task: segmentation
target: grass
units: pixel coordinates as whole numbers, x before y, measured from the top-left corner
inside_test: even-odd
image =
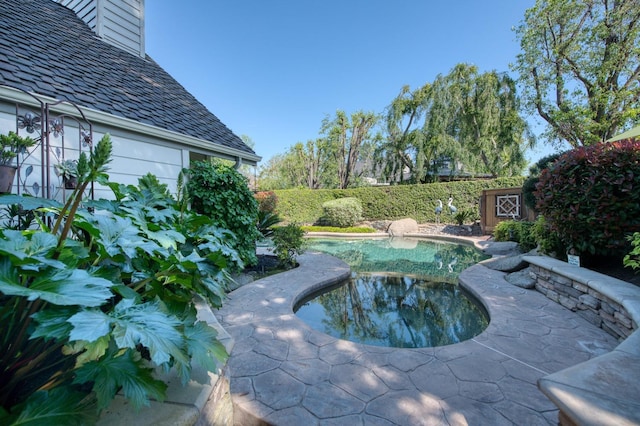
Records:
[[[344,228],[327,226],[302,226],[302,229],[306,232],[324,232],[347,233],[371,233],[378,232],[374,229],[369,227],[348,227]]]

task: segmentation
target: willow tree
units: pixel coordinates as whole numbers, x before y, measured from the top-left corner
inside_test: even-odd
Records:
[[[337,110],[335,118],[331,119],[327,117],[323,122],[321,131],[325,136],[328,145],[333,154],[333,161],[337,168],[338,188],[344,189],[354,184],[356,177],[356,165],[360,159],[360,155],[365,144],[373,142],[377,136],[372,134],[372,130],[378,121],[378,116],[371,112],[364,112],[360,111],[353,113],[349,118],[344,111]]]
[[[406,167],[413,176],[419,168],[416,159],[421,157],[423,144],[422,143],[423,136],[421,119],[423,115],[430,92],[430,84],[427,84],[411,92],[410,86],[404,86],[399,94],[386,109],[385,120],[386,137],[376,148],[374,153],[375,165],[382,177],[386,179],[403,181],[403,171]]]
[[[444,109],[432,110],[431,115],[442,114],[451,118],[446,134],[458,143],[453,145],[461,162],[473,172],[490,174],[495,177],[516,175],[520,174],[526,165],[524,152],[535,143],[525,120],[520,116],[515,81],[505,73],[492,71],[479,74],[475,66],[459,64],[444,79],[445,98],[448,102]]]
[[[404,166],[410,170],[413,181],[422,182],[433,180],[444,160],[461,166],[463,171],[473,174],[489,174],[493,176],[519,175],[527,163],[523,153],[533,142],[524,119],[519,114],[519,104],[514,82],[508,75],[494,71],[480,74],[475,66],[460,63],[446,75],[438,75],[434,82],[412,92],[406,86],[387,109],[386,122],[386,141],[377,149],[378,160],[382,165],[386,161],[388,173]]]
[[[591,144],[606,140],[637,119],[640,114],[640,0],[537,0],[534,6],[526,11],[524,22],[516,30],[522,50],[514,67],[519,73],[523,88],[523,100],[531,110],[536,112],[547,124],[545,135],[551,141],[566,141],[574,147]]]

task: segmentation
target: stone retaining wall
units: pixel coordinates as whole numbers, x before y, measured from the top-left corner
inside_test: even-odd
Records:
[[[536,287],[540,292],[602,328],[622,342],[612,351],[576,365],[553,373],[538,380],[538,388],[560,409],[559,422],[560,426],[591,425],[615,426],[628,425],[640,425],[640,333],[637,326],[640,322],[640,288],[632,284],[544,256],[523,256],[524,260],[530,263],[536,279]]]
[[[541,266],[531,265],[531,270],[535,277],[537,290],[552,300],[577,313],[581,316],[620,340],[623,340],[632,334],[639,326],[632,320],[628,311],[618,302],[590,287],[581,280],[573,279],[547,269]]]

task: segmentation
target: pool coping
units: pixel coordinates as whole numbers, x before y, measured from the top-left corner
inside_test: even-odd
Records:
[[[224,375],[228,379],[234,407],[234,424],[340,424],[346,422],[356,424],[513,424],[525,422],[531,424],[554,424],[557,420],[557,409],[536,387],[537,379],[609,351],[618,344],[611,336],[535,291],[515,287],[504,280],[504,274],[477,264],[460,273],[460,285],[478,298],[490,315],[491,322],[483,333],[465,342],[436,348],[406,349],[374,347],[340,340],[312,329],[293,313],[293,306],[306,296],[349,277],[349,266],[332,256],[309,252],[298,258],[300,266],[294,270],[259,280],[236,289],[215,316],[234,341]],[[484,249],[488,242],[451,239]],[[442,239],[438,236],[420,234],[411,238]]]

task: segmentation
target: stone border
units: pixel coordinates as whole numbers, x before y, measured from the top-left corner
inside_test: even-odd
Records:
[[[613,351],[539,379],[538,387],[560,409],[559,418],[560,425],[640,425],[640,329],[640,289],[632,284],[548,257],[525,256],[524,260],[532,264],[536,279],[536,289],[551,299],[574,311],[620,340],[625,339]]]

